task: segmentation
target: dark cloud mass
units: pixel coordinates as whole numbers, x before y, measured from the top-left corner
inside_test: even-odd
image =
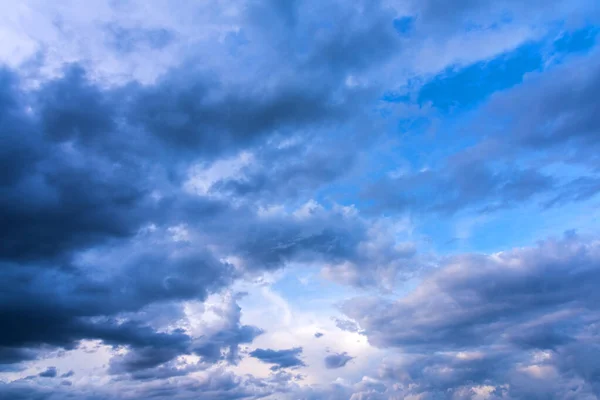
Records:
[[[151,305],[203,299],[231,284],[241,274],[207,248],[247,255],[251,270],[279,268],[285,261],[321,254],[336,260],[354,256],[352,232],[336,230],[335,221],[297,220],[285,217],[277,227],[273,221],[258,221],[255,208],[233,206],[226,201],[188,194],[183,187],[187,169],[196,160],[210,161],[221,154],[233,154],[275,133],[324,126],[350,113],[356,100],[352,89],[344,87],[342,78],[322,80],[328,85],[305,86],[300,80],[278,79],[274,82],[249,86],[228,86],[212,73],[188,67],[173,68],[151,85],[130,84],[106,88],[96,83],[82,65],[66,66],[62,74],[31,88],[17,73],[5,67],[0,74],[0,118],[2,122],[0,219],[2,228],[0,251],[3,273],[0,309],[2,326],[12,326],[0,334],[2,363],[15,363],[33,358],[36,351],[46,345],[74,349],[82,339],[98,339],[111,346],[127,346],[130,351],[110,362],[111,373],[125,373],[160,367],[182,354],[195,353],[206,361],[238,362],[238,344],[249,343],[262,332],[258,327],[239,325],[239,310],[232,312],[233,325],[197,340],[182,331],[135,319]],[[142,44],[161,49],[172,39],[169,32],[134,30],[112,25],[106,28],[119,47],[119,52],[130,52]],[[173,238],[169,232],[182,224],[195,239],[205,225],[203,244]],[[282,181],[313,173],[300,159],[293,168],[282,172]],[[317,180],[336,179],[338,166],[331,173],[323,172]],[[240,234],[231,236],[231,221],[249,221],[235,228]],[[350,36],[348,43],[364,38]]]
[[[38,376],[46,378],[55,378],[57,375],[57,371],[56,367],[47,367],[49,368],[42,372],[38,375]]]

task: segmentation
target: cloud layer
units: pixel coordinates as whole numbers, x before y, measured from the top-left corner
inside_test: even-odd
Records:
[[[0,24],[0,98],[0,318],[0,388],[0,399],[352,399],[595,399],[600,397],[597,292],[600,264],[597,200],[600,187],[598,95],[600,11],[592,0],[538,2],[441,1],[288,1],[128,2],[63,0],[45,4],[34,1],[6,5]]]

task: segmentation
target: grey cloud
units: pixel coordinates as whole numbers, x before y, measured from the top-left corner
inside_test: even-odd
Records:
[[[221,179],[213,183],[208,190],[211,194],[233,196],[256,202],[272,202],[276,199],[297,198],[306,198],[326,184],[341,179],[351,171],[358,158],[351,146],[345,146],[318,138],[316,139],[275,148],[267,147],[254,152],[253,155],[256,161],[242,169],[240,176]]]
[[[55,378],[57,375],[57,371],[56,367],[48,367],[45,371],[41,372],[38,376],[40,377],[49,378]]]
[[[8,366],[8,365],[17,363],[23,361],[33,360],[37,358],[38,354],[35,350],[31,349],[24,348],[4,347],[0,347],[0,359],[3,365],[0,368],[0,370]]]
[[[335,323],[336,327],[344,331],[351,332],[359,332],[360,329],[357,323],[353,321],[345,319],[333,318],[333,319]]]
[[[345,313],[360,323],[371,344],[382,348],[397,347],[405,353],[403,364],[381,371],[382,379],[395,380],[400,379],[417,385],[419,393],[432,395],[445,392],[468,393],[471,386],[492,384],[500,397],[503,385],[508,384],[508,398],[523,398],[555,395],[562,399],[590,396],[598,391],[594,367],[578,349],[587,346],[591,353],[595,348],[596,329],[592,327],[600,316],[594,287],[600,278],[600,253],[597,241],[589,240],[571,234],[560,240],[548,240],[532,248],[517,249],[490,256],[468,255],[452,258],[439,270],[432,273],[414,292],[393,303],[375,298],[350,300],[343,307]],[[539,383],[533,382],[536,368],[560,371],[558,379],[541,372]],[[568,385],[579,385],[578,395],[568,393]],[[533,354],[547,354],[537,361]]]
[[[200,79],[192,74],[187,80],[175,75],[163,78],[156,86],[149,88],[141,88],[132,100],[129,109],[129,118],[157,137],[163,143],[176,148],[181,152],[193,151],[208,156],[237,147],[248,146],[252,144],[260,137],[275,129],[284,129],[286,125],[296,128],[309,125],[314,121],[324,122],[344,113],[345,104],[334,105],[327,97],[329,92],[322,92],[322,88],[309,89],[305,86],[291,86],[287,84],[275,89],[260,89],[232,88],[230,93],[226,93],[226,88],[218,87],[207,78]]]
[[[585,315],[572,308],[578,304],[587,308],[596,296],[592,289],[598,277],[598,249],[595,243],[581,242],[576,236],[558,241],[547,241],[534,248],[504,253],[496,257],[478,256],[462,256],[448,262],[447,266],[435,273],[423,283],[419,291],[396,303],[381,303],[375,300],[364,301],[356,300],[348,302],[344,307],[347,315],[358,321],[374,344],[384,346],[436,346],[440,344],[459,347],[493,343],[497,340],[510,338],[513,334],[531,332],[541,326],[560,326],[566,334],[572,329],[579,329]],[[517,262],[524,266],[520,269],[514,269],[509,266]],[[554,315],[554,311],[561,305],[564,314]],[[425,299],[428,305],[423,307]]]
[[[430,168],[382,178],[367,186],[361,193],[362,198],[370,202],[374,212],[386,211],[404,212],[408,211],[450,213],[466,210],[488,212],[534,201],[547,208],[590,199],[598,193],[598,170],[600,163],[597,153],[600,121],[595,110],[599,107],[596,92],[600,84],[600,58],[595,50],[589,55],[571,59],[542,73],[528,74],[523,84],[496,94],[476,113],[475,124],[471,122],[464,126],[465,131],[473,134],[474,145],[461,149]],[[561,163],[588,169],[575,178],[561,177],[560,172],[548,173],[545,168],[561,167]]]
[[[206,76],[182,69],[171,71],[155,84],[104,88],[92,82],[80,66],[71,66],[60,76],[27,91],[15,73],[2,69],[0,93],[3,126],[1,207],[2,235],[0,254],[6,271],[0,305],[4,322],[14,328],[0,336],[3,362],[13,363],[32,357],[25,349],[48,345],[73,349],[82,338],[97,338],[111,344],[131,346],[131,352],[113,368],[128,371],[140,366],[154,367],[186,351],[189,337],[180,333],[160,334],[142,321],[115,324],[114,317],[140,312],[149,305],[192,299],[201,300],[231,283],[236,276],[232,266],[216,261],[213,255],[184,244],[177,246],[158,239],[163,247],[156,247],[157,236],[143,237],[139,233],[149,225],[164,233],[171,225],[208,215],[214,221],[205,221],[207,227],[223,227],[236,217],[253,218],[251,209],[236,210],[231,205],[189,196],[178,187],[181,183],[181,165],[200,155],[215,157],[217,151],[236,151],[273,130],[324,123],[347,112],[344,102],[331,103],[329,87],[307,86],[292,83],[268,88],[228,88],[210,83]],[[300,227],[291,218],[283,230],[268,238],[260,235],[279,230],[269,221],[261,225],[262,233],[248,242],[239,235],[228,244],[229,232],[211,231],[223,242],[215,244],[220,248],[254,256],[252,269],[276,268],[292,258],[312,252],[343,258],[353,253],[343,242],[350,234],[328,226]],[[214,333],[215,343],[202,344],[204,353],[213,355],[228,345],[232,359],[237,358],[235,343],[247,343],[261,332],[258,328],[243,325],[228,332]],[[102,254],[98,263],[83,264],[73,261],[84,253]],[[152,342],[174,339],[168,346]],[[218,142],[212,132],[221,132]]]
[[[339,353],[331,354],[325,357],[324,361],[326,368],[331,369],[335,369],[344,367],[347,363],[355,358],[350,356],[345,352],[343,353]]]
[[[174,348],[168,348],[145,347],[135,350],[131,350],[123,356],[116,356],[111,359],[109,369],[109,373],[114,374],[119,374],[133,372],[150,369],[169,362],[182,353],[182,349]]]
[[[600,127],[600,120],[595,112],[599,105],[597,98],[594,94],[600,86],[600,57],[594,51],[591,55],[566,63],[543,74],[534,74],[527,79],[524,84],[512,90],[494,95],[486,110],[488,117],[501,118],[512,122],[503,126],[509,134],[509,143],[517,145],[517,148],[544,150],[560,149],[560,154],[552,153],[555,157],[559,155],[562,160],[573,162],[593,162],[598,160],[593,151],[598,147],[598,131]],[[527,105],[529,112],[525,112],[523,105]]]
[[[249,353],[250,356],[256,358],[265,363],[274,364],[271,369],[275,370],[283,368],[298,367],[305,366],[304,362],[299,357],[302,352],[302,348],[300,347],[282,350],[262,349],[257,349]]]
[[[132,236],[155,208],[149,198],[149,178],[142,179],[143,164],[138,160],[127,159],[125,147],[120,145],[116,128],[115,104],[109,101],[106,94],[87,80],[80,67],[69,67],[63,77],[47,83],[32,93],[21,88],[22,84],[13,72],[3,70],[2,98],[7,102],[2,110],[4,147],[2,198],[0,218],[3,222],[2,241],[0,256],[4,259],[48,260],[54,257],[67,257],[75,250],[102,243],[112,239],[122,239]],[[82,190],[83,185],[94,190]]]
[[[590,198],[600,192],[600,178],[587,176],[573,179],[565,184],[558,190],[556,192],[554,197],[542,204],[547,207],[551,207],[557,205],[563,205],[570,202],[582,201]]]
[[[272,43],[277,52],[292,56],[287,60],[297,64],[299,71],[307,70],[317,74],[321,73],[332,81],[345,79],[347,74],[360,71],[384,61],[398,49],[400,43],[392,25],[395,12],[380,1],[360,1],[348,8],[343,2],[321,2],[311,1],[289,2],[284,7],[272,1],[253,1],[247,11],[247,17],[251,22],[250,27],[258,27],[251,32]],[[338,24],[342,19],[345,24]]]
[[[414,210],[424,212],[453,213],[463,209],[491,210],[513,206],[550,191],[557,187],[555,178],[532,169],[504,168],[493,168],[483,160],[461,159],[457,157],[447,161],[443,168],[410,173],[402,176],[385,178],[373,184],[363,192],[363,197],[374,202],[373,207],[379,210]]]
[[[204,375],[205,379],[190,378],[183,376],[171,376],[171,382],[159,381],[133,381],[113,380],[110,385],[91,388],[83,386],[62,384],[65,380],[55,386],[51,387],[40,385],[33,381],[17,381],[10,384],[0,383],[0,399],[5,400],[12,399],[61,400],[75,398],[90,400],[107,400],[111,399],[132,400],[140,398],[147,398],[189,400],[196,399],[200,396],[207,399],[219,400],[247,398],[261,398],[271,394],[277,389],[278,384],[274,382],[268,382],[260,385],[254,380],[246,379],[218,368],[209,371]]]
[[[107,44],[119,53],[129,53],[146,48],[153,50],[160,50],[172,44],[176,37],[175,33],[165,28],[153,28],[127,27],[112,23],[106,25],[104,28]]]
[[[584,9],[589,15],[597,18],[598,14],[589,0],[580,0],[572,2],[563,0],[552,0],[548,3],[539,0],[535,0],[525,5],[521,2],[513,0],[489,1],[463,0],[454,2],[450,5],[441,0],[428,0],[424,1],[409,1],[413,12],[417,15],[419,24],[431,34],[436,31],[443,33],[465,29],[465,25],[470,23],[483,29],[494,24],[507,23],[506,16],[510,14],[511,20],[522,21],[530,24],[531,20],[549,22],[562,18],[576,21]],[[550,3],[552,7],[543,7]]]
[[[111,317],[123,312],[136,312],[148,304],[194,298],[204,299],[210,290],[215,290],[229,283],[231,278],[226,278],[227,266],[206,258],[206,255],[180,249],[179,256],[164,257],[159,254],[140,253],[137,257],[130,253],[130,264],[121,266],[117,258],[108,258],[118,272],[104,280],[85,276],[74,270],[55,271],[31,266],[14,269],[12,264],[5,265],[9,272],[5,275],[2,308],[5,322],[14,328],[0,336],[0,343],[7,346],[33,346],[43,343],[72,348],[78,339],[89,337],[103,339],[109,343],[121,343],[141,346],[156,345],[154,339],[168,339],[168,337],[154,334],[152,329],[143,323],[115,324]],[[175,342],[189,339],[184,335],[178,335]],[[134,250],[126,247],[125,252]],[[148,274],[151,269],[154,274]]]
[[[209,328],[204,335],[195,341],[193,350],[195,354],[201,356],[204,361],[213,362],[213,363],[223,359],[232,364],[236,364],[241,359],[239,348],[241,344],[249,344],[258,336],[265,332],[261,329],[254,326],[241,324],[241,309],[233,297],[230,296],[220,307],[213,307],[213,311],[219,315],[222,319],[222,323],[215,328]]]

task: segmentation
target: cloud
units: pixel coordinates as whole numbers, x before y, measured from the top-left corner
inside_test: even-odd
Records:
[[[250,356],[258,359],[265,363],[274,364],[271,369],[275,370],[283,368],[298,367],[305,366],[304,362],[298,356],[303,352],[301,347],[294,348],[281,350],[263,349],[256,349],[249,353]]]
[[[543,209],[591,199],[598,191],[597,121],[598,57],[591,38],[577,39],[579,14],[596,22],[594,2],[553,0],[550,7],[525,7],[517,1],[486,2],[460,1],[450,7],[441,2],[329,1],[155,2],[98,1],[87,4],[24,3],[7,9],[0,23],[10,45],[0,48],[0,59],[14,66],[0,68],[0,312],[0,342],[0,399],[176,399],[303,398],[325,399],[456,398],[591,398],[598,395],[596,281],[597,243],[576,236],[492,255],[431,256],[435,243],[422,243],[421,220],[428,214],[442,220],[455,212],[487,212],[539,202]],[[288,332],[269,332],[270,344],[252,344],[266,338],[264,328],[242,311],[236,287],[257,284],[270,285],[288,301],[331,315],[330,303],[365,289],[375,296],[341,303],[346,316],[333,322],[343,332],[323,337],[313,320],[290,341]],[[439,117],[446,131],[429,141],[418,126],[402,130],[415,114]],[[353,357],[344,352],[324,356],[319,347],[338,337],[360,362],[343,369]],[[297,267],[321,270],[296,293]],[[378,371],[365,339],[386,357]],[[399,158],[407,158],[410,169],[388,173]],[[454,118],[471,120],[477,131],[466,129]],[[392,101],[379,101],[384,93],[398,93]],[[431,271],[429,261],[436,258],[443,265]],[[464,87],[492,79],[490,86]],[[248,372],[260,363],[256,377]]]
[[[543,208],[588,200],[598,193],[597,178],[598,162],[596,137],[600,124],[593,110],[597,108],[597,98],[591,94],[598,85],[598,56],[594,50],[588,54],[569,58],[563,63],[549,67],[544,71],[533,72],[523,77],[523,83],[507,90],[496,90],[481,107],[474,112],[475,117],[462,126],[473,142],[467,146],[457,144],[457,150],[435,160],[434,164],[426,168],[412,167],[400,174],[382,176],[362,189],[361,196],[375,212],[407,212],[451,214],[463,211],[488,212],[509,208],[528,203],[537,203]],[[423,93],[442,103],[446,95],[444,85],[452,86],[457,76],[433,81],[422,87]],[[575,177],[563,172],[571,166],[585,169]],[[483,66],[474,65],[461,69],[459,74],[471,74]],[[508,69],[507,60],[502,61],[494,60],[485,64],[485,68],[493,69],[496,62]],[[476,95],[477,101],[483,101],[487,96]],[[455,101],[461,97],[451,96]]]
[[[41,372],[38,376],[40,377],[47,378],[55,378],[57,375],[57,371],[56,367],[48,367],[45,371]]]
[[[335,369],[344,367],[348,362],[355,358],[348,355],[344,352],[345,353],[339,353],[331,354],[325,357],[324,362],[327,369]]]
[[[336,326],[340,329],[344,331],[351,332],[359,332],[360,328],[356,322],[350,320],[344,319],[333,318],[334,321]]]
[[[232,364],[236,364],[241,358],[238,347],[242,344],[251,344],[255,338],[264,333],[262,329],[254,326],[241,324],[241,309],[234,296],[227,295],[219,306],[213,306],[210,310],[220,317],[219,322],[214,325],[205,326],[201,331],[201,336],[195,340],[193,347],[194,353],[202,358],[202,360],[210,362],[216,362],[223,359]]]
[[[506,20],[506,14],[512,17],[511,21],[516,20],[520,22],[529,18],[534,18],[531,8],[525,7],[522,3],[512,0],[504,0],[499,2],[462,0],[454,3],[450,9],[444,2],[439,0],[428,0],[420,2],[412,1],[412,6],[425,26],[431,29],[439,29],[446,33],[448,29],[454,30],[464,28],[462,24],[472,21],[477,21],[485,26],[494,22]],[[586,0],[571,2],[560,0],[552,0],[553,9],[543,10],[535,14],[535,20],[547,23],[558,18],[558,10],[570,19],[574,19],[581,15],[581,9],[588,9],[592,3]],[[540,9],[539,5],[546,4],[535,1],[530,7]]]
[[[115,399],[132,400],[141,396],[145,398],[167,398],[181,400],[190,400],[201,396],[208,399],[235,399],[247,397],[263,397],[273,394],[281,383],[274,379],[259,382],[251,377],[241,377],[220,368],[202,372],[197,377],[172,376],[170,385],[160,381],[114,381],[109,385],[92,389],[75,385],[66,385],[59,383],[53,387],[38,384],[34,381],[17,381],[10,384],[0,383],[0,398],[58,400],[74,396],[88,400],[102,400]]]
[[[126,27],[113,23],[108,23],[105,28],[107,44],[120,53],[130,53],[141,50],[139,48],[147,47],[153,50],[159,50],[163,49],[172,43],[175,39],[175,34],[170,30],[163,28]]]
[[[510,139],[522,148],[528,149],[535,148],[543,150],[565,146],[563,156],[571,156],[574,152],[583,158],[578,161],[594,160],[593,154],[589,151],[598,145],[596,133],[600,125],[597,117],[593,111],[597,106],[597,98],[592,94],[600,84],[600,58],[595,51],[589,55],[577,58],[543,74],[533,74],[524,84],[510,91],[493,96],[489,108],[491,115],[498,117],[501,112],[503,118],[513,121],[507,128],[511,134]],[[531,107],[532,112],[526,113],[521,109],[525,103]],[[556,79],[560,76],[566,79]]]
[[[552,380],[550,372],[558,374],[566,383],[571,373],[591,390],[597,384],[595,377],[571,364],[566,368],[564,362],[581,346],[591,346],[590,351],[595,348],[589,327],[590,321],[594,321],[599,317],[594,287],[600,277],[600,255],[598,242],[573,235],[569,235],[559,240],[549,239],[536,247],[517,249],[492,255],[464,255],[449,259],[445,266],[431,274],[412,293],[394,302],[373,298],[357,298],[344,304],[343,311],[360,324],[370,343],[381,348],[397,347],[411,356],[392,375],[420,385],[422,390],[457,390],[468,382],[475,384],[489,383],[496,387],[511,383],[518,370],[529,365],[532,371],[540,369],[543,379]]]
[[[494,169],[483,160],[462,159],[461,155],[449,160],[442,170],[426,170],[395,177],[386,177],[365,190],[364,197],[373,200],[374,206],[380,210],[434,212],[446,214],[456,212],[460,210],[478,208],[482,210],[504,208],[524,202],[542,193],[550,191],[556,187],[554,178],[531,168],[523,169],[513,167]]]
[[[0,256],[6,275],[3,280],[2,319],[14,328],[0,336],[2,361],[14,363],[31,359],[37,348],[45,346],[74,349],[82,339],[98,339],[114,346],[127,346],[130,352],[110,364],[113,371],[129,372],[156,367],[191,351],[192,337],[171,327],[177,324],[177,315],[163,317],[162,327],[139,319],[151,306],[203,299],[229,285],[244,272],[221,260],[232,254],[246,256],[246,264],[252,272],[279,268],[293,259],[309,259],[322,256],[335,261],[354,256],[352,233],[335,225],[343,215],[303,218],[261,219],[253,206],[237,207],[234,199],[245,196],[240,191],[231,199],[216,199],[191,194],[182,186],[189,166],[200,159],[209,163],[222,154],[231,154],[259,144],[268,147],[267,138],[310,127],[321,128],[352,113],[359,89],[345,88],[343,72],[338,80],[323,79],[328,85],[306,86],[302,80],[280,79],[259,85],[221,82],[214,74],[185,66],[170,70],[148,86],[137,83],[102,86],[83,65],[68,65],[55,76],[29,87],[27,79],[5,67],[0,74],[0,118],[3,122],[3,143],[0,160],[2,189],[0,218],[3,222]],[[237,324],[193,344],[204,359],[220,360],[221,349],[228,348],[230,361],[237,360],[237,345],[251,342],[261,331],[258,327]],[[317,172],[298,160],[292,168],[284,165],[281,182]],[[343,154],[331,171],[314,179],[321,182],[336,178],[345,159]],[[123,31],[114,27],[119,35],[147,37],[146,32]],[[283,166],[283,159],[271,148],[265,150],[265,161],[273,154]],[[169,235],[175,228],[187,230],[176,238]],[[233,220],[248,221],[245,225],[231,229]],[[355,60],[340,60],[364,68],[368,67]],[[324,158],[323,154],[313,153],[315,161]],[[248,234],[257,227],[262,233]],[[182,239],[189,236],[195,243]]]

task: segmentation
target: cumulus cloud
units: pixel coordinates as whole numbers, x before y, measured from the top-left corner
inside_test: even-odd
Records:
[[[326,79],[329,85],[309,87],[291,79],[279,79],[275,85],[244,87],[220,85],[210,73],[187,67],[174,68],[150,85],[131,84],[106,87],[93,80],[85,68],[77,64],[66,67],[62,73],[31,88],[15,71],[3,68],[0,81],[3,129],[2,164],[2,242],[0,254],[4,268],[2,314],[13,329],[1,335],[2,359],[11,363],[32,358],[34,349],[47,345],[73,349],[81,339],[98,339],[115,346],[130,346],[129,353],[110,364],[113,372],[156,367],[190,351],[192,337],[177,329],[151,326],[143,321],[129,320],[153,305],[203,299],[231,284],[241,273],[221,258],[231,255],[245,256],[245,268],[254,271],[278,268],[295,258],[325,257],[336,260],[355,256],[349,227],[339,230],[335,225],[342,215],[330,217],[325,211],[315,218],[261,219],[251,206],[238,208],[231,199],[213,199],[186,192],[183,185],[189,165],[199,159],[210,162],[220,155],[233,153],[278,133],[324,125],[350,114],[355,92],[343,85],[343,79]],[[221,348],[229,347],[230,361],[237,359],[237,343],[248,343],[261,332],[257,327],[241,326],[215,333],[192,346],[204,359],[220,360]],[[111,32],[129,37],[132,45],[153,35],[147,31],[138,33],[113,26]],[[282,176],[282,180],[305,174],[300,159],[297,166]],[[187,223],[186,233],[169,239],[170,231]],[[231,221],[248,221],[235,229],[240,234],[232,236]],[[317,179],[335,179],[337,172]],[[315,61],[315,72],[326,63]],[[341,60],[354,65],[358,60]]]
[[[409,295],[392,303],[375,298],[350,300],[343,307],[346,314],[359,322],[370,342],[376,346],[384,348],[395,347],[414,355],[405,360],[403,365],[383,372],[396,378],[401,377],[409,382],[421,382],[422,390],[457,390],[468,382],[475,384],[492,383],[497,390],[502,391],[501,386],[507,383],[514,391],[510,380],[520,372],[550,380],[556,373],[567,383],[570,375],[579,379],[583,392],[595,392],[596,379],[582,372],[573,364],[565,368],[565,358],[576,357],[578,347],[586,345],[595,350],[589,324],[598,318],[594,286],[597,281],[600,263],[598,242],[570,235],[562,239],[542,242],[538,247],[518,249],[487,256],[465,255],[450,259],[444,267],[433,273]]]

